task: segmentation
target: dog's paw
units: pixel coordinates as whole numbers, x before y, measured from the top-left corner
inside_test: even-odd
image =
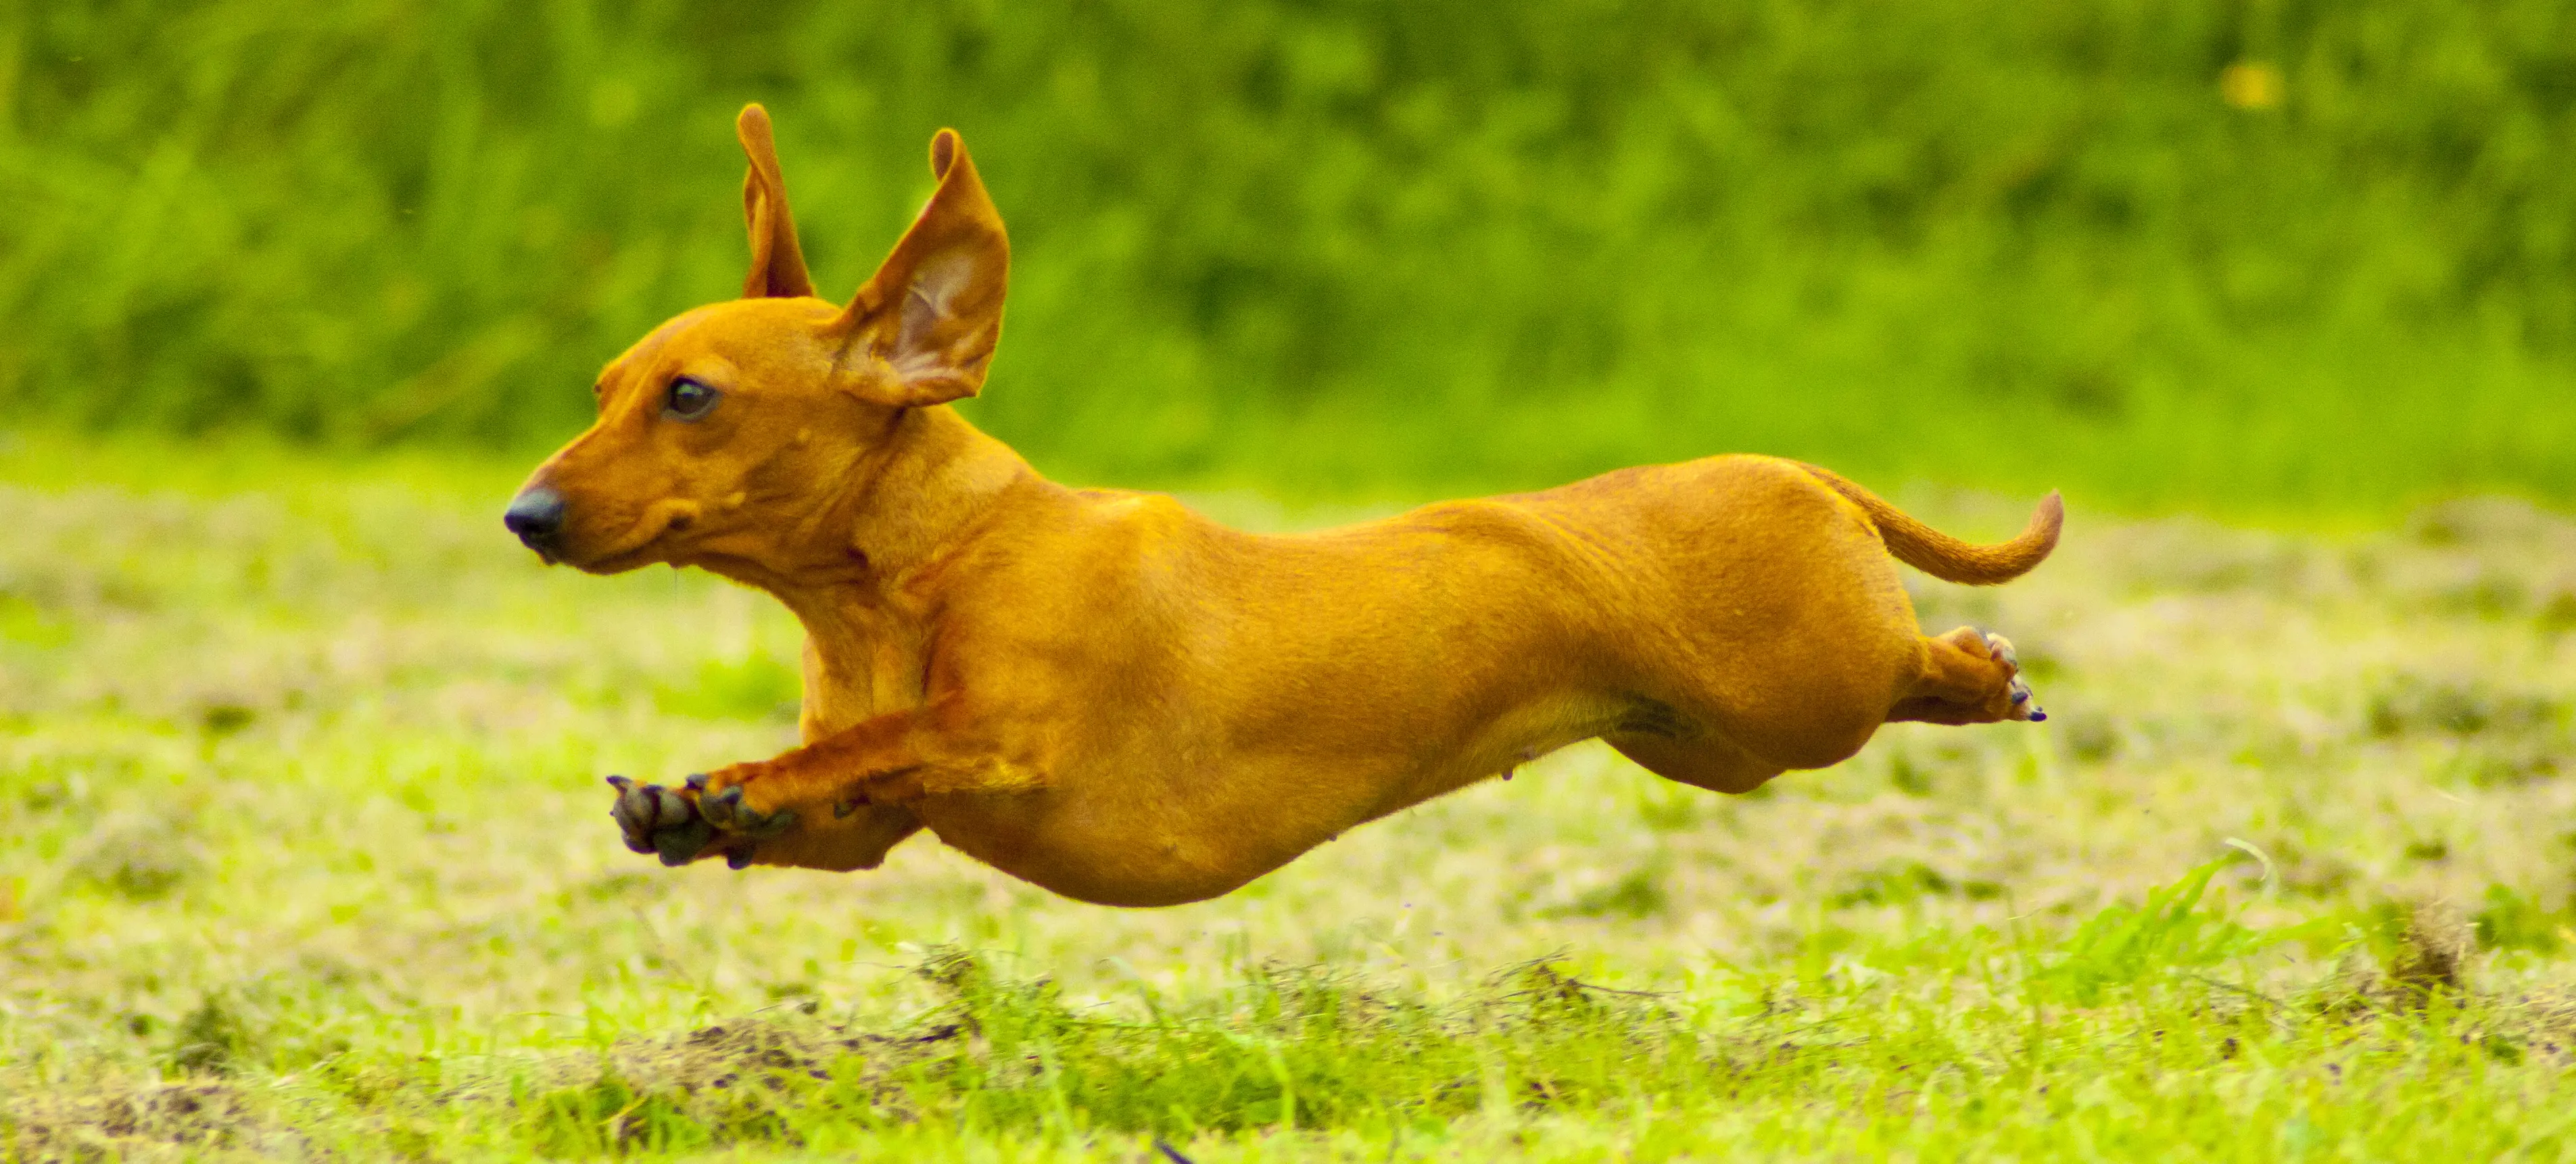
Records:
[[[618,795],[610,811],[630,851],[656,855],[665,866],[685,865],[712,851],[722,851],[729,866],[738,870],[749,865],[758,842],[785,832],[797,823],[797,814],[787,809],[763,812],[744,803],[743,789],[737,785],[710,792],[706,774],[691,775],[681,789],[638,783],[619,775],[606,778]]]
[[[2005,664],[2012,671],[2007,690],[2009,704],[2008,719],[2035,722],[2046,721],[2046,713],[2036,704],[2033,691],[2020,671],[2017,654],[2010,640],[2000,635],[1981,632],[1989,656]]]
[[[610,814],[620,828],[625,845],[633,852],[657,855],[665,866],[678,866],[696,859],[716,836],[717,828],[698,810],[698,788],[673,789],[657,784],[640,784],[625,777],[612,775],[606,780],[617,793]]]

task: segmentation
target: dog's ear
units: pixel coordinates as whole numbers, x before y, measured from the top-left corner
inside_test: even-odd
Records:
[[[878,402],[904,407],[938,404],[978,393],[999,336],[1008,269],[1008,246],[1004,227],[957,133],[942,128],[931,141],[930,161],[939,185],[901,240],[832,326],[843,335],[843,366],[857,370],[869,361],[881,361],[893,375],[860,375],[863,394]]]
[[[743,194],[752,255],[744,287],[744,298],[813,296],[814,290],[801,252],[775,148],[770,119],[761,104],[748,104],[737,117],[737,134],[749,160]]]

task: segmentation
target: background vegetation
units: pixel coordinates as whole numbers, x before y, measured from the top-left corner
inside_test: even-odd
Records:
[[[1764,0],[1743,4],[1101,0],[1064,5],[360,0],[342,4],[21,0],[0,11],[0,401],[19,422],[188,432],[254,430],[344,449],[423,441],[525,452],[577,428],[594,367],[667,313],[734,292],[742,258],[730,113],[746,99],[770,103],[817,274],[837,294],[857,285],[927,188],[922,146],[938,124],[962,127],[1013,227],[1017,263],[1008,340],[979,419],[1061,475],[1134,484],[1219,483],[1348,494],[1541,484],[1636,460],[1758,449],[1830,461],[1864,478],[2078,489],[2096,504],[2371,510],[2433,492],[2496,486],[2576,499],[2576,7],[2549,0],[2195,0],[1996,5],[1973,0]]]

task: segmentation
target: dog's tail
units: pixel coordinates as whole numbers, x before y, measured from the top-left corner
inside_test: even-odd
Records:
[[[1944,581],[1986,586],[2009,581],[2033,569],[2051,553],[2057,543],[2063,518],[2063,503],[2055,490],[2041,501],[2024,531],[2010,541],[1988,545],[1974,544],[1949,536],[1908,515],[1862,487],[1830,471],[1803,463],[1799,466],[1866,511],[1892,556]]]

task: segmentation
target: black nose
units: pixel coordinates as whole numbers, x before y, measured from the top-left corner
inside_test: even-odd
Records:
[[[527,489],[515,497],[505,512],[504,525],[531,548],[542,549],[550,545],[560,530],[566,504],[561,494],[549,487],[539,486]]]

